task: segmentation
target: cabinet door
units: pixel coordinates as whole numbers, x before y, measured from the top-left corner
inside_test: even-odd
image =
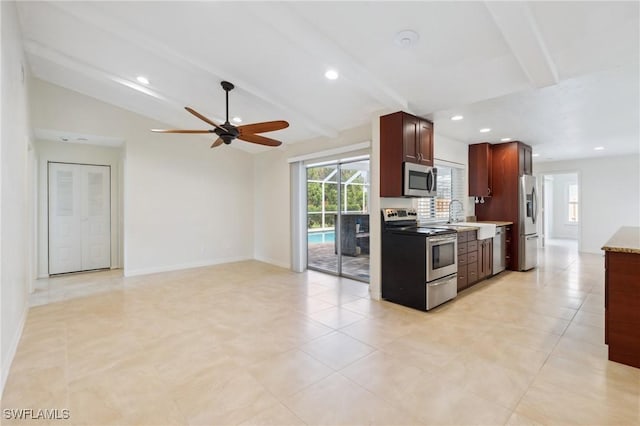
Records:
[[[402,167],[403,157],[403,141],[404,137],[403,116],[405,115],[402,111],[380,117],[380,197],[402,197],[402,185],[403,171]]]
[[[487,143],[469,145],[468,155],[469,167],[469,196],[482,197],[492,196],[492,171],[491,144]]]
[[[418,154],[419,158],[419,163],[425,165],[429,166],[433,166],[433,127],[432,123],[426,120],[420,120],[419,129]]]
[[[492,239],[489,239],[485,240],[486,251],[485,262],[485,268],[486,276],[489,277],[493,274],[493,243]]]
[[[477,261],[478,269],[478,279],[480,280],[485,278],[491,275],[492,271],[492,239],[486,239],[478,242],[478,257]]]
[[[419,135],[419,119],[416,117],[405,113],[403,116],[403,161],[415,163],[419,163],[419,153],[418,149]]]
[[[518,160],[519,168],[519,176],[526,175],[532,175],[532,148],[529,146],[519,142],[519,156]]]

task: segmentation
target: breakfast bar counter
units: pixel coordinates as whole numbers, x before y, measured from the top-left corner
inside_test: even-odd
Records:
[[[609,347],[609,360],[640,368],[640,227],[621,227],[602,248],[605,252],[605,342]]]

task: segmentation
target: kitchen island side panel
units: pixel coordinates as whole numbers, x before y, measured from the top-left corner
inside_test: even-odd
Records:
[[[609,347],[609,360],[640,368],[640,254],[610,251],[605,251],[605,279],[606,341]]]

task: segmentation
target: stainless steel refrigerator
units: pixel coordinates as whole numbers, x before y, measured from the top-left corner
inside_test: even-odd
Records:
[[[520,178],[519,199],[519,227],[520,231],[519,246],[519,271],[525,271],[537,267],[537,254],[538,250],[537,245],[538,239],[537,230],[538,208],[538,195],[536,185],[536,177],[529,175],[525,175]]]

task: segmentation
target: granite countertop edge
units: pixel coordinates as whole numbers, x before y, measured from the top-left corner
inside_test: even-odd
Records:
[[[509,221],[477,221],[477,223],[481,223],[494,224],[497,226],[504,226],[513,225],[513,222]]]
[[[623,253],[640,254],[640,227],[621,227],[604,245],[601,249],[605,251]]]

